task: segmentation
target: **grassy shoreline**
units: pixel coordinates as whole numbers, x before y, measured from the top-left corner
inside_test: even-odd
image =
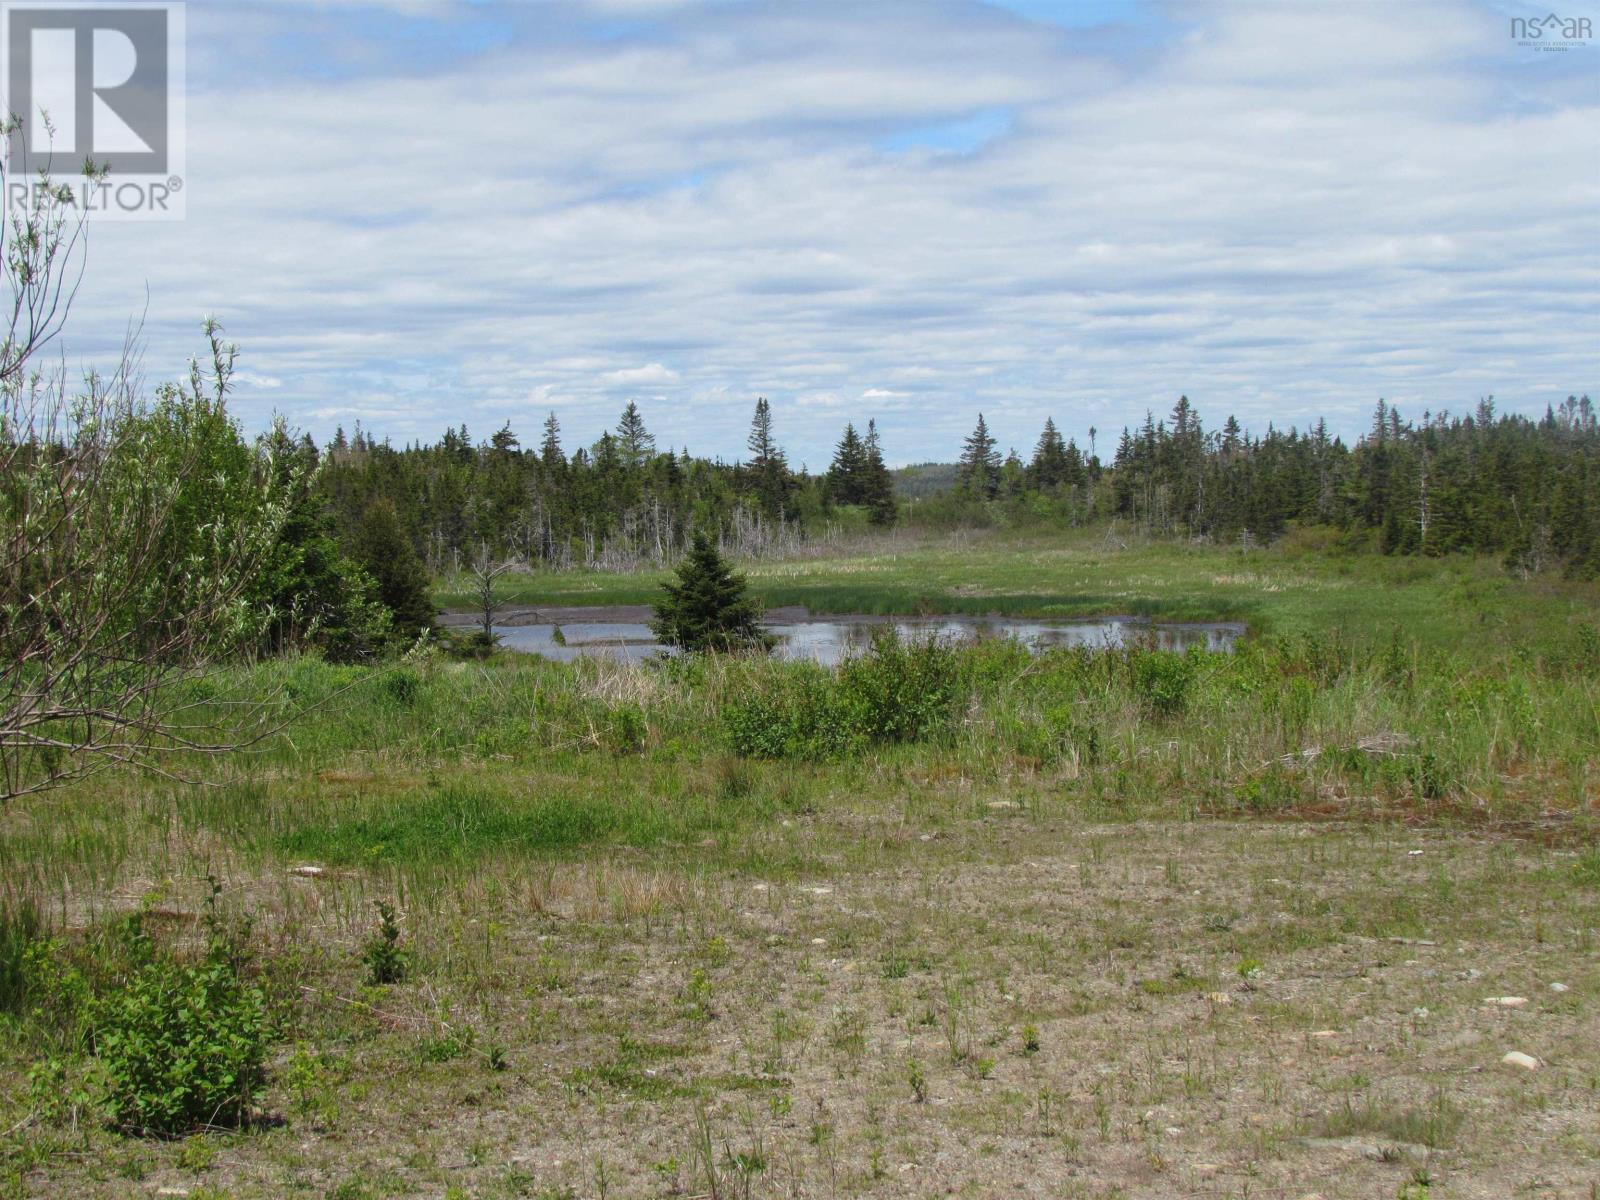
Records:
[[[1074,531],[1062,534],[901,534],[847,547],[835,555],[742,563],[753,596],[768,608],[802,604],[815,614],[913,615],[931,613],[1078,618],[1129,616],[1176,621],[1244,621],[1258,634],[1342,633],[1356,638],[1387,637],[1396,629],[1427,644],[1447,643],[1481,633],[1495,643],[1532,637],[1555,622],[1587,619],[1600,607],[1600,587],[1548,578],[1519,581],[1492,560],[1459,556],[1434,560],[1329,551],[1327,539],[1311,535],[1252,550],[1135,539],[1125,546],[1107,542],[1103,532]],[[506,603],[584,606],[649,604],[657,594],[664,572],[575,572],[537,572],[509,577],[499,592]],[[446,579],[436,591],[436,601],[448,609],[466,608],[472,599],[460,582]]]

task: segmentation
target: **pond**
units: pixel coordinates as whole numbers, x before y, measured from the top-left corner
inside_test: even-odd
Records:
[[[883,617],[864,615],[793,617],[782,613],[770,614],[764,626],[777,640],[772,655],[783,660],[813,661],[829,666],[868,648],[875,633],[891,626],[904,638],[922,639],[930,636],[956,643],[1003,637],[1015,638],[1034,651],[1058,647],[1116,648],[1132,642],[1147,642],[1165,650],[1183,650],[1194,644],[1216,651],[1229,651],[1246,626],[1236,623],[1163,624],[1122,617],[1081,620],[961,616]],[[656,641],[642,616],[637,620],[590,620],[532,621],[495,626],[503,647],[560,661],[598,654],[637,660],[673,652]]]

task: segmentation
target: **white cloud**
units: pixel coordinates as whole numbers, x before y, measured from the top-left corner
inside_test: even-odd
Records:
[[[1154,11],[1133,29],[1073,33],[974,4],[779,7],[754,2],[607,11],[605,37],[558,5],[438,9],[452,31],[496,23],[486,48],[323,73],[267,57],[191,75],[189,220],[176,225],[98,227],[69,345],[79,354],[107,353],[150,284],[150,374],[175,373],[197,344],[198,314],[216,310],[279,405],[322,435],[355,410],[382,434],[434,437],[465,410],[511,420],[526,443],[554,406],[573,445],[612,424],[628,389],[666,398],[644,414],[662,443],[738,457],[754,396],[767,395],[792,457],[824,460],[843,422],[877,416],[893,460],[951,457],[981,407],[1004,444],[1031,445],[1046,414],[1082,442],[1095,423],[1103,451],[1117,428],[1188,393],[1214,425],[1230,410],[1256,428],[1327,416],[1355,431],[1380,394],[1412,411],[1468,406],[1486,391],[1513,408],[1600,386],[1592,344],[1600,293],[1599,73],[1575,55],[1518,55],[1499,10],[1475,4],[1200,6]],[[222,62],[248,20],[252,47],[302,37],[302,56],[321,55],[323,8],[190,7],[191,63]],[[1009,113],[1005,134],[967,154],[892,153],[885,139],[992,111]],[[242,391],[240,413],[262,422],[271,405]]]
[[[602,377],[612,383],[628,385],[640,385],[670,383],[679,379],[679,373],[666,367],[660,363],[652,363],[636,368],[626,368],[608,372]]]

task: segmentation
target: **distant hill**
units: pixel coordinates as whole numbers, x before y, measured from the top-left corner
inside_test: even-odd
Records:
[[[957,483],[959,467],[956,463],[922,463],[899,468],[891,472],[895,494],[902,499],[918,499],[925,498],[953,489]]]

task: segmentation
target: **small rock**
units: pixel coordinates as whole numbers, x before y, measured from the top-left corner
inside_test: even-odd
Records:
[[[1412,1016],[1419,1020],[1427,1020],[1431,1015],[1430,1009],[1424,1007],[1417,1007],[1412,1010]]]
[[[1211,1003],[1217,1005],[1228,1005],[1232,1003],[1232,997],[1228,994],[1224,992],[1209,992],[1205,998]]]
[[[320,876],[325,872],[323,867],[312,865],[301,865],[290,868],[288,873],[293,876],[312,878]]]
[[[1016,809],[1021,806],[1016,802],[1008,800],[998,800],[989,802],[986,806],[992,810],[1001,810]]]
[[[814,886],[803,889],[812,895],[817,897],[828,895],[833,892],[833,888],[824,886]]]
[[[1413,857],[1422,855],[1424,851],[1420,849],[1414,849],[1407,852],[1409,856]]]
[[[1558,994],[1563,994],[1570,991],[1569,986],[1561,982],[1552,982],[1549,986],[1550,990]]]
[[[828,945],[825,938],[818,937],[811,939],[811,945],[820,947]]]
[[[1484,1004],[1504,1008],[1521,1008],[1528,1004],[1527,998],[1519,996],[1498,996],[1485,998]]]
[[[1309,1036],[1315,1039],[1332,1039],[1338,1036],[1337,1031],[1329,1029],[1325,1029],[1311,1032]]]
[[[1541,1064],[1537,1058],[1518,1051],[1512,1051],[1504,1055],[1501,1061],[1504,1065],[1514,1066],[1531,1072],[1538,1070]]]

